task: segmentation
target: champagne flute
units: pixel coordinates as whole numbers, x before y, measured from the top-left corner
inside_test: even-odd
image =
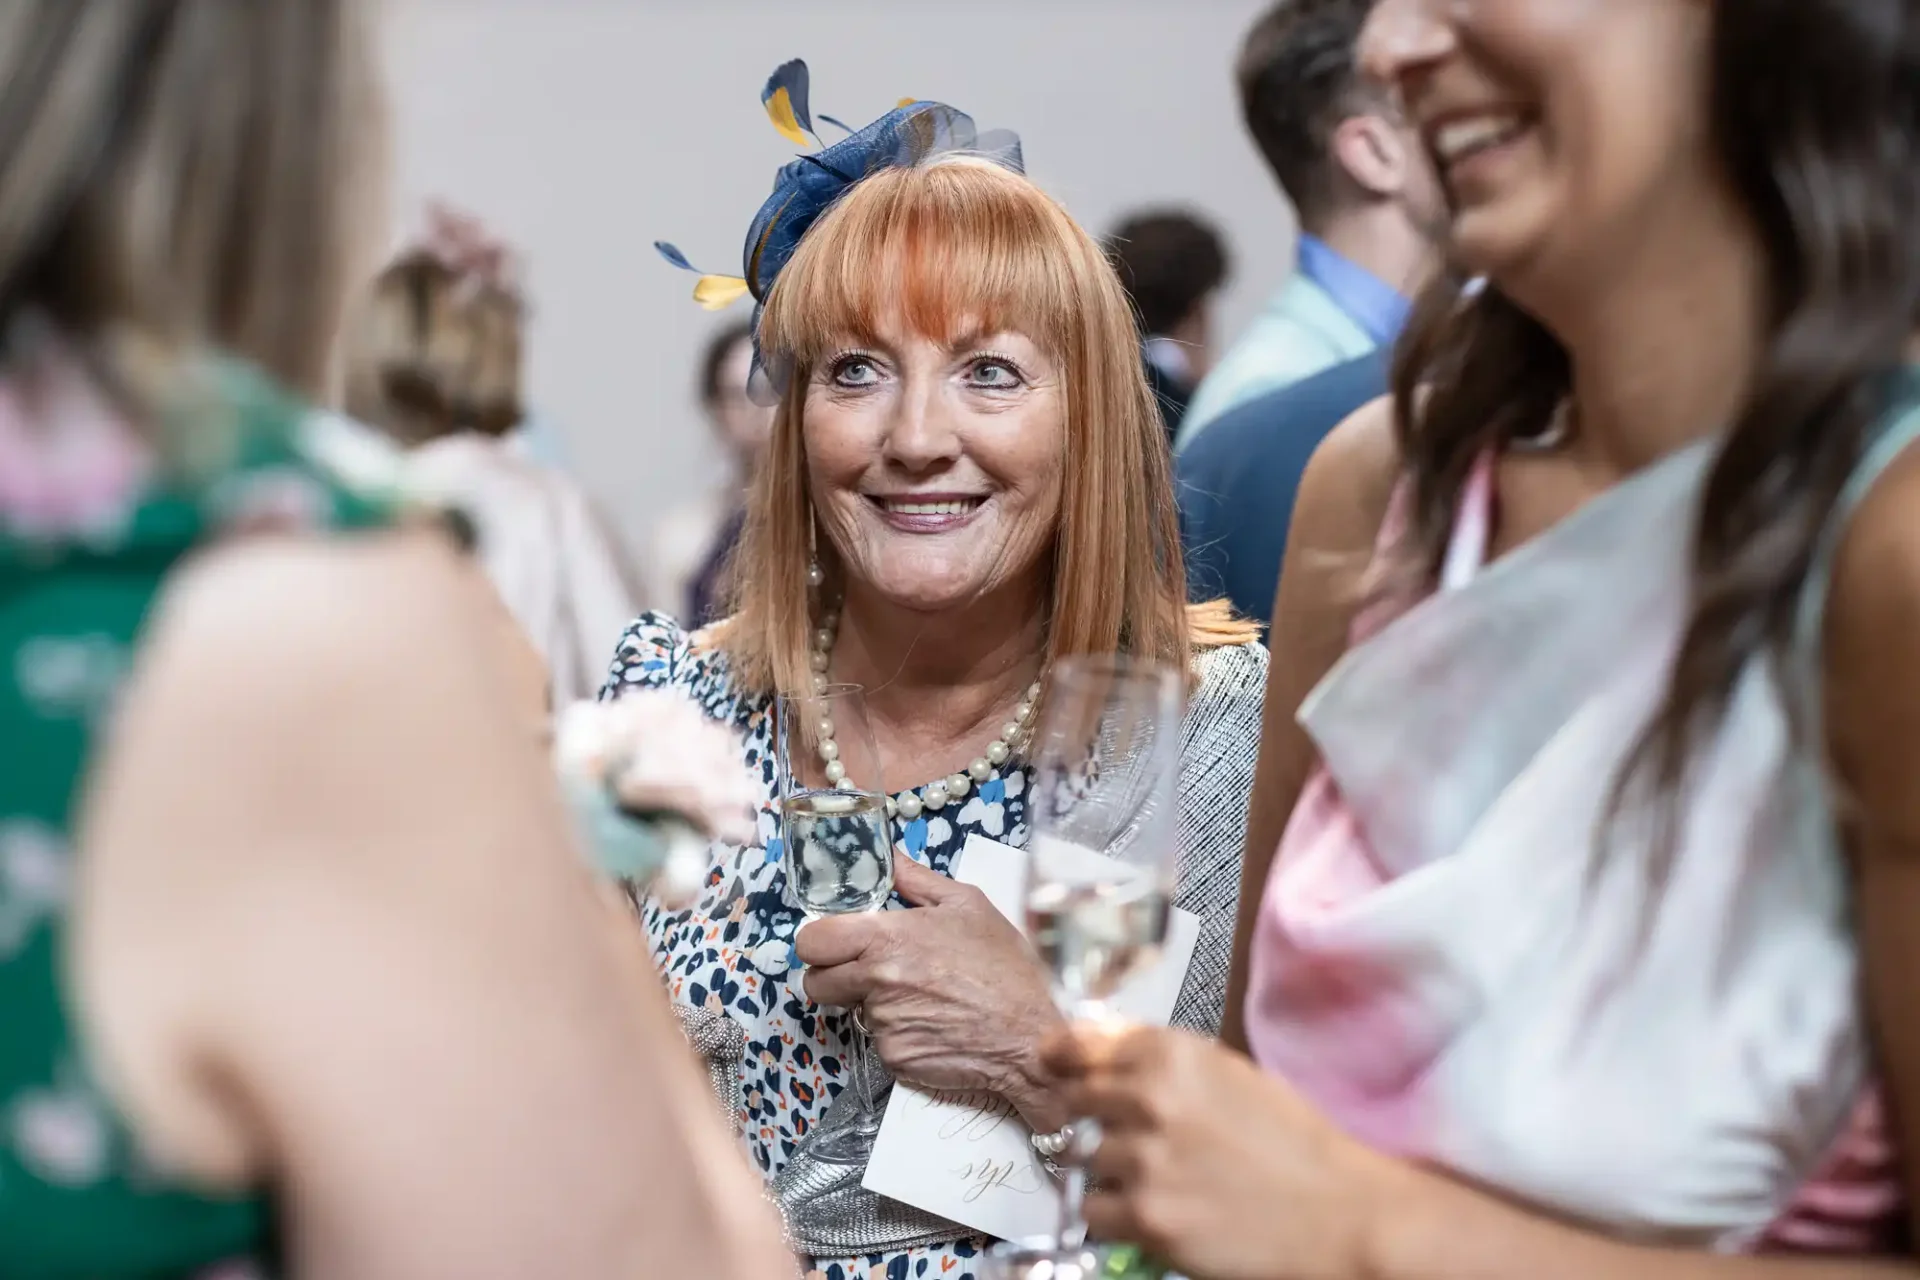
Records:
[[[811,918],[883,910],[893,891],[892,839],[878,757],[860,686],[842,684],[777,699],[777,768],[787,901]],[[855,1009],[848,1055],[848,1088],[854,1096],[848,1123],[821,1130],[809,1150],[819,1160],[865,1166],[883,1113],[874,1103],[870,1045]]]
[[[1179,673],[1163,664],[1115,655],[1070,658],[1056,669],[1030,751],[1032,773],[1025,909],[1029,937],[1054,980],[1055,996],[1065,1014],[1077,1021],[1113,1021],[1119,1016],[1111,1002],[1130,978],[1155,963],[1164,945],[1170,920],[1178,857],[1177,794],[1184,693]],[[1086,1177],[1076,1160],[1065,1171],[1059,1232],[1050,1244],[1009,1245],[998,1253],[1000,1273],[1010,1279],[1082,1280],[1099,1274],[1099,1255],[1087,1245],[1083,1212]],[[1089,1124],[1076,1122],[1076,1146],[1084,1150]]]

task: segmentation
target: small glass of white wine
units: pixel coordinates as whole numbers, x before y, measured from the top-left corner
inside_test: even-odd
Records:
[[[810,920],[824,916],[884,910],[893,892],[893,845],[877,751],[859,685],[829,685],[821,690],[777,699],[776,758],[787,901]],[[818,1160],[865,1165],[883,1113],[874,1097],[869,1042],[854,1013],[846,1068],[854,1113],[847,1123],[822,1132],[809,1150]]]
[[[1030,748],[1031,782],[1025,911],[1028,935],[1053,978],[1055,996],[1065,1014],[1077,1021],[1107,1021],[1119,1016],[1112,1001],[1131,978],[1156,963],[1167,937],[1178,862],[1178,784],[1185,686],[1178,672],[1163,664],[1106,654],[1069,659],[1056,666]],[[1060,1229],[1051,1245],[1009,1245],[997,1255],[998,1275],[1023,1279],[1089,1280],[1100,1273],[1100,1258],[1087,1244],[1083,1212],[1085,1174],[1074,1162],[1066,1170]]]

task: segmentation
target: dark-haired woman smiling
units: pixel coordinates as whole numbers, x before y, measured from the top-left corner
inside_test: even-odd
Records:
[[[1915,1275],[1909,1241],[1920,1123],[1920,665],[1920,390],[1910,369],[1920,285],[1920,6],[1901,0],[1380,0],[1363,37],[1364,62],[1397,90],[1447,180],[1457,272],[1430,295],[1402,350],[1396,401],[1366,410],[1328,442],[1306,477],[1279,600],[1265,749],[1248,849],[1238,964],[1237,1036],[1265,1069],[1175,1035],[1089,1036],[1055,1046],[1071,1106],[1104,1122],[1089,1217],[1098,1231],[1141,1238],[1194,1277],[1660,1278]]]

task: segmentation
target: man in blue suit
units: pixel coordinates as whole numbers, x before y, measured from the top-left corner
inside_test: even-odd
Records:
[[[1376,351],[1250,401],[1227,413],[1177,455],[1176,473],[1181,529],[1193,599],[1229,598],[1238,612],[1269,625],[1297,491],[1308,461],[1323,440],[1345,417],[1387,392],[1388,356]]]
[[[1204,436],[1221,417],[1243,403],[1380,348],[1391,347],[1408,316],[1410,297],[1431,270],[1447,218],[1444,197],[1416,131],[1379,87],[1365,81],[1353,49],[1373,0],[1276,0],[1246,36],[1236,73],[1245,125],[1297,214],[1300,233],[1296,270],[1200,385],[1186,410],[1175,445],[1182,452]]]

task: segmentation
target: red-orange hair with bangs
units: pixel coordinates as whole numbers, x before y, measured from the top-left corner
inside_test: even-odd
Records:
[[[717,633],[740,685],[761,693],[807,688],[810,631],[807,577],[813,519],[802,427],[808,383],[833,343],[874,339],[882,322],[895,316],[934,341],[952,341],[961,327],[1019,332],[1038,344],[1063,371],[1065,423],[1062,511],[1050,555],[1051,599],[1045,662],[1076,654],[1122,652],[1190,670],[1195,650],[1255,639],[1255,625],[1234,619],[1224,601],[1188,606],[1170,461],[1159,411],[1145,378],[1131,303],[1101,247],[1059,205],[1026,178],[980,157],[948,156],[922,166],[882,170],[853,187],[807,234],[766,298],[758,332],[764,359],[786,378],[767,451],[750,499],[747,521],[730,570],[731,612]],[[829,546],[817,548],[830,591],[841,569]]]

